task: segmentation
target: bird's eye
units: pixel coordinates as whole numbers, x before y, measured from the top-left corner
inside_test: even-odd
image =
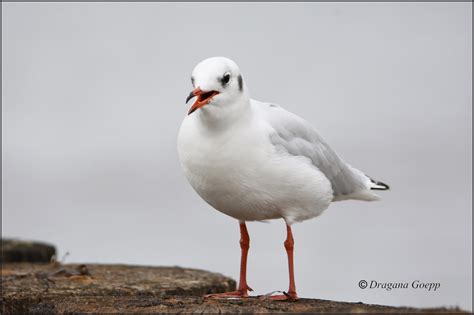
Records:
[[[191,82],[194,88],[195,82],[195,81],[194,77],[191,77]]]
[[[225,73],[221,80],[222,85],[225,85],[229,83],[231,76],[231,74],[229,73]]]

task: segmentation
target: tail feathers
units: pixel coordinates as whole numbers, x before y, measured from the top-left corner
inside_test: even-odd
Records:
[[[373,190],[388,190],[391,188],[388,185],[382,182],[377,181],[369,177],[371,184],[370,189]]]

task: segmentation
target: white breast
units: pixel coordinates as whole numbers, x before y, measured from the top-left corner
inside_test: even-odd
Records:
[[[318,215],[327,208],[332,199],[331,185],[327,178],[304,157],[290,156],[282,152],[277,152],[268,139],[268,133],[261,121],[253,119],[242,124],[237,124],[220,132],[208,132],[201,124],[197,115],[186,116],[180,129],[178,140],[178,153],[185,175],[196,192],[214,208],[239,220],[250,221],[283,218],[288,222],[301,221]]]

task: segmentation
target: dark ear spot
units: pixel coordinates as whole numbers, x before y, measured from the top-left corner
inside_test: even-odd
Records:
[[[239,90],[242,91],[243,89],[243,79],[241,75],[238,76],[238,80]]]

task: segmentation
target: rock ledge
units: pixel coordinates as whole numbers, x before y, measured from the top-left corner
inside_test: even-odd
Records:
[[[437,308],[433,309],[401,308],[385,306],[312,299],[301,299],[296,302],[271,301],[259,298],[253,298],[234,300],[203,299],[203,294],[222,292],[235,289],[235,281],[222,275],[201,270],[172,267],[157,267],[89,264],[85,265],[69,264],[42,264],[17,263],[2,265],[2,290],[0,302],[2,314],[35,313],[83,313],[87,312],[104,313],[251,313],[277,313],[281,312],[304,313],[372,313],[463,313],[458,309]]]

